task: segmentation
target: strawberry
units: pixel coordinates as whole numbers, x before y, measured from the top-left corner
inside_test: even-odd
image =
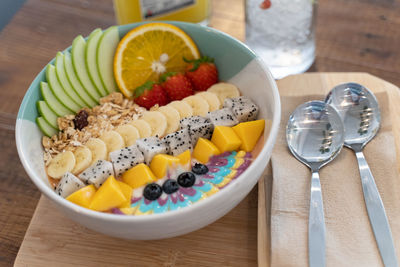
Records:
[[[150,109],[152,107],[157,104],[161,106],[165,105],[169,103],[168,98],[166,93],[160,84],[151,81],[147,81],[142,85],[136,88],[134,92],[134,102],[139,105],[146,108],[146,109]]]
[[[162,85],[171,101],[178,100],[180,100],[186,97],[194,94],[193,90],[193,86],[189,79],[183,74],[181,73],[170,72],[165,74],[163,74],[160,78],[161,83],[162,81]]]
[[[214,59],[206,56],[196,60],[187,60],[184,58],[185,62],[189,63],[186,69],[185,75],[190,79],[196,91],[204,91],[214,84],[218,82],[218,71],[214,63]]]
[[[260,8],[263,9],[267,9],[271,7],[271,1],[269,0],[265,0],[260,4]]]

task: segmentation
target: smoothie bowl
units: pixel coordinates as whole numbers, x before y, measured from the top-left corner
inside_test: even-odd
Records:
[[[241,42],[217,30],[189,23],[170,22],[166,23],[140,23],[94,30],[87,39],[80,36],[74,39],[72,46],[61,52],[40,72],[27,91],[20,108],[16,125],[16,141],[21,162],[34,184],[55,204],[54,208],[60,210],[69,218],[93,230],[112,236],[129,239],[159,239],[185,234],[210,224],[230,211],[247,195],[257,182],[270,158],[277,133],[280,117],[280,105],[279,94],[274,80],[260,59]]]

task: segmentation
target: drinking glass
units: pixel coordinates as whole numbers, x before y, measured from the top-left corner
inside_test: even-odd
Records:
[[[246,0],[246,43],[251,48],[261,57],[269,68],[275,79],[279,79],[289,75],[305,72],[312,64],[315,58],[315,23],[317,6],[317,2],[313,0]]]

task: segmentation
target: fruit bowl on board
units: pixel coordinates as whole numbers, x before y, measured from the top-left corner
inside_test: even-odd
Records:
[[[57,195],[51,186],[47,177],[43,160],[42,133],[35,122],[38,113],[36,103],[41,98],[40,83],[46,79],[46,69],[42,70],[33,81],[26,93],[20,107],[16,124],[16,142],[20,159],[31,180],[45,196],[54,203],[53,207],[59,210],[68,218],[83,225],[92,230],[108,235],[128,239],[134,239],[147,240],[173,237],[191,232],[204,227],[222,217],[242,201],[255,185],[263,172],[270,158],[277,134],[281,110],[279,94],[276,84],[268,69],[257,55],[241,42],[217,30],[195,24],[179,22],[168,22],[180,28],[189,35],[198,46],[200,53],[214,58],[219,71],[219,80],[236,84],[243,95],[253,100],[259,107],[258,118],[267,120],[265,131],[253,151],[256,156],[252,164],[232,183],[215,194],[188,207],[157,214],[138,216],[124,216],[94,211],[76,205]],[[143,23],[117,26],[121,39],[127,32]]]

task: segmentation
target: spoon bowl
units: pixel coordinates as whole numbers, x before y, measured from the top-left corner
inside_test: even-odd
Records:
[[[337,110],[343,122],[345,130],[345,146],[351,147],[354,146],[361,146],[362,149],[370,140],[372,140],[379,130],[381,118],[378,102],[373,93],[362,85],[355,83],[345,83],[337,86],[332,89],[327,96],[325,102],[333,106]]]
[[[344,142],[344,128],[340,116],[330,105],[320,101],[311,101],[303,104],[296,108],[290,117],[286,129],[286,137],[289,149],[296,158],[310,168],[312,173],[311,178],[310,208],[309,215],[308,240],[309,252],[309,264],[311,267],[318,266],[318,267],[325,266],[325,228],[323,204],[320,180],[318,171],[323,166],[330,162],[339,154]]]
[[[336,111],[329,105],[321,101],[311,101],[303,104],[296,108],[290,117],[287,126],[286,136],[289,149],[297,159],[313,170],[317,170],[335,158],[342,148],[344,139],[344,130],[342,122]]]

